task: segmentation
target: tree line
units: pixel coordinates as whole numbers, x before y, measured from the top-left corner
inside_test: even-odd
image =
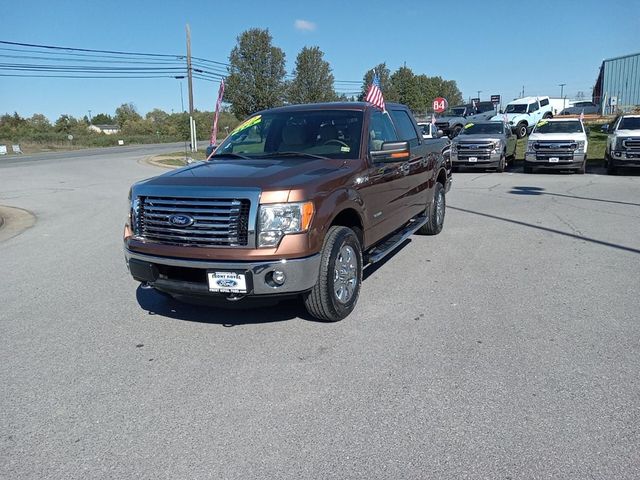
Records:
[[[364,73],[359,94],[347,95],[337,93],[331,67],[319,46],[305,46],[297,55],[292,76],[287,75],[285,65],[286,57],[284,51],[273,44],[273,39],[268,29],[252,28],[237,36],[237,43],[230,53],[224,100],[225,106],[219,120],[219,138],[237,126],[239,120],[259,110],[289,104],[324,102],[338,100],[349,101],[362,100],[372,80],[374,68],[379,77],[385,101],[403,103],[416,113],[423,113],[430,109],[433,99],[440,96],[447,98],[451,105],[462,103],[462,96],[455,81],[424,74],[415,74],[406,64],[392,73],[384,62],[374,66]],[[31,141],[38,143],[68,142],[69,135],[73,135],[75,143],[87,145],[113,145],[118,139],[89,130],[90,125],[115,124],[120,128],[118,138],[138,142],[167,141],[183,141],[189,139],[188,112],[169,113],[157,108],[141,116],[132,103],[124,103],[112,113],[100,113],[91,118],[85,116],[79,119],[65,113],[52,123],[41,113],[24,119],[17,113],[0,115],[0,143]],[[198,139],[205,140],[210,136],[213,111],[194,111]]]
[[[441,96],[447,98],[451,105],[462,103],[462,95],[454,80],[445,80],[439,76],[416,75],[408,66],[402,66],[392,73],[385,63],[374,66],[364,74],[359,96],[349,97],[336,93],[334,84],[335,80],[329,63],[324,59],[324,55],[318,46],[305,47],[299,52],[296,58],[294,71],[291,79],[286,79],[285,52],[274,44],[268,29],[253,28],[244,32],[237,37],[237,43],[229,55],[229,74],[226,81],[226,91],[225,100],[230,103],[232,112],[240,119],[256,111],[289,103],[311,103],[338,100],[362,100],[372,80],[374,68],[378,74],[385,101],[404,103],[414,112],[422,113],[430,109],[434,99]]]

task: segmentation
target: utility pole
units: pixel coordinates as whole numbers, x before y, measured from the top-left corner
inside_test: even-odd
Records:
[[[192,74],[191,51],[191,33],[189,23],[186,26],[187,54],[187,64],[188,86],[189,108],[190,135],[191,145],[191,151],[196,153],[197,147],[195,124],[193,118],[193,95]]]
[[[563,95],[564,85],[565,87],[566,83],[560,83],[562,84],[557,85],[561,87],[561,93],[560,98],[564,98]]]
[[[89,115],[89,123],[91,126],[92,122],[92,118],[91,114],[92,110],[89,109],[88,111]]]
[[[480,95],[482,91],[480,90],[477,91],[477,97],[475,97],[479,99],[477,100],[480,100]]]

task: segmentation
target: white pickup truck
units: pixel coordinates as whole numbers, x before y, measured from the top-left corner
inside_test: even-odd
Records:
[[[548,96],[542,96],[540,97],[524,97],[508,103],[504,111],[498,115],[494,116],[491,120],[502,120],[508,122],[517,138],[522,138],[527,135],[531,128],[541,120],[553,117],[553,109]]]
[[[610,127],[607,125],[603,126],[603,131],[609,132],[605,153],[605,165],[608,174],[615,175],[619,167],[640,167],[640,115],[622,115],[614,120]]]
[[[535,167],[569,170],[573,170],[580,174],[584,174],[586,169],[588,141],[587,137],[588,131],[580,119],[543,119],[536,124],[528,140],[524,164],[524,173],[532,173]]]

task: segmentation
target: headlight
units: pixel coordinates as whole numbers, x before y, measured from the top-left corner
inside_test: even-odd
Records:
[[[615,141],[614,149],[617,150],[622,150],[622,143],[624,139],[623,137],[617,137],[617,139]]]
[[[258,234],[258,247],[273,247],[277,246],[284,235],[291,233],[300,233],[308,230],[314,213],[314,207],[312,202],[297,203],[269,204],[260,205],[259,211]]]
[[[535,150],[534,146],[536,142],[534,141],[528,141],[527,146],[527,151],[534,152]]]
[[[452,143],[451,148],[451,153],[457,153],[457,145],[456,143]]]
[[[585,141],[577,141],[577,150],[582,151],[584,150],[585,145]]]
[[[498,140],[494,140],[492,144],[492,150],[494,153],[499,150],[501,146],[501,142]]]

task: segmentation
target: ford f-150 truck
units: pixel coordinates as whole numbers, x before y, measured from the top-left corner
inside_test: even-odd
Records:
[[[237,302],[250,297],[274,297],[301,296],[310,315],[331,322],[343,319],[354,309],[359,296],[364,266],[379,261],[414,233],[433,235],[442,231],[445,214],[445,196],[452,183],[441,146],[425,140],[407,106],[388,103],[384,113],[368,103],[349,102],[285,106],[256,113],[238,126],[218,148],[210,160],[134,184],[130,193],[130,211],[124,234],[125,257],[133,279],[180,299],[220,299]]]
[[[524,173],[531,173],[535,167],[540,167],[566,170],[571,169],[581,174],[585,174],[588,143],[587,130],[579,119],[558,118],[542,120],[538,122],[528,139],[527,149],[525,153],[524,168]]]
[[[613,121],[610,128],[606,126],[605,131],[610,132],[607,139],[607,143],[605,151],[605,165],[608,174],[615,175],[620,167],[640,167],[640,115],[623,115]]]
[[[499,172],[503,172],[507,165],[512,165],[515,161],[517,141],[509,126],[503,122],[496,121],[482,122],[467,123],[459,135],[452,141],[451,152],[451,160],[454,168],[463,166],[468,167],[494,168]]]

